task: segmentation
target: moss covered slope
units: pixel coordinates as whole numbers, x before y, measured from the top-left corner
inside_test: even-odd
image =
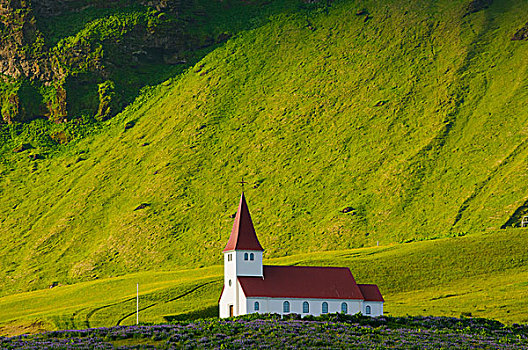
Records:
[[[101,131],[34,160],[26,156],[40,152],[38,148],[7,156],[0,174],[1,284],[3,293],[44,287],[55,281],[63,283],[142,270],[217,264],[228,236],[240,189],[236,181],[247,180],[247,198],[259,237],[268,257],[323,250],[332,250],[474,233],[500,227],[520,214],[528,194],[528,184],[525,180],[527,154],[526,144],[527,42],[510,40],[525,23],[528,5],[514,1],[497,0],[484,9],[465,1],[373,1],[336,1],[331,6],[287,11],[273,16],[267,24],[241,33],[214,50],[188,71],[145,94],[121,115],[103,125]]]

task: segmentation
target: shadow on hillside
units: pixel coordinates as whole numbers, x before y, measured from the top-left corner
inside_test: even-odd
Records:
[[[174,315],[169,315],[163,317],[168,322],[186,321],[193,320],[209,318],[216,318],[219,316],[218,311],[218,305],[207,307],[203,309],[199,310],[192,311],[184,314]]]

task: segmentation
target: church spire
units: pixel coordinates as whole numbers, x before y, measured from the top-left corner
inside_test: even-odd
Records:
[[[260,244],[256,235],[245,198],[244,193],[242,193],[238,209],[233,226],[231,234],[226,246],[223,251],[225,252],[235,250],[245,250],[262,251],[264,250]]]

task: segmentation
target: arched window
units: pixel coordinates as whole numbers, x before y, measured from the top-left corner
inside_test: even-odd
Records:
[[[309,313],[309,304],[306,300],[304,303],[303,301],[303,313]]]
[[[248,253],[244,253],[244,260],[247,261],[248,259]]]
[[[322,305],[322,313],[328,313],[328,304],[327,302],[323,302]]]
[[[289,313],[290,311],[290,303],[288,301],[284,301],[283,306],[283,313]]]
[[[250,256],[250,260],[253,261],[254,259],[254,253],[251,253]]]
[[[255,311],[259,311],[259,302],[256,301],[254,304],[254,309]]]
[[[346,303],[344,301],[341,305],[341,309],[342,313],[346,313],[344,314],[348,313],[348,307]]]
[[[366,307],[366,314],[369,315],[371,314],[371,308],[368,304]]]

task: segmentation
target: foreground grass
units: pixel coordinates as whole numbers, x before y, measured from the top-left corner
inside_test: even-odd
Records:
[[[528,297],[528,288],[524,282],[528,277],[528,253],[522,246],[525,230],[508,230],[495,233],[369,248],[307,254],[268,260],[266,264],[301,265],[349,266],[359,283],[377,283],[386,299],[385,314],[394,316],[415,315],[456,316],[462,315],[491,318],[507,323],[528,323],[528,317],[525,312],[525,302]],[[28,333],[45,329],[70,329],[135,324],[135,301],[136,283],[140,284],[140,322],[166,323],[170,321],[218,316],[217,303],[222,286],[223,269],[220,265],[205,268],[167,272],[153,271],[94,281],[11,295],[0,298],[0,334]]]

